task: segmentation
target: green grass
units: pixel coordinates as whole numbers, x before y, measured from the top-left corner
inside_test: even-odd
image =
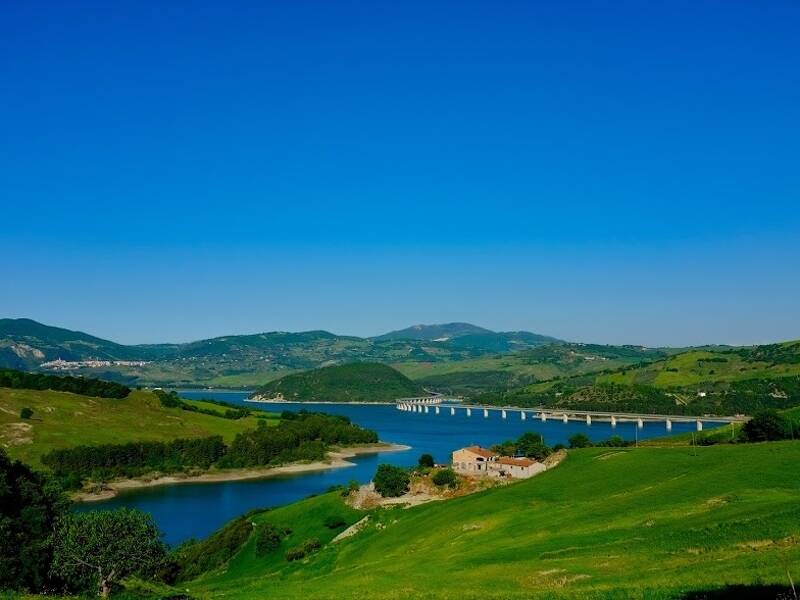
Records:
[[[41,466],[40,457],[54,449],[82,445],[121,443],[132,441],[167,441],[175,439],[221,435],[228,441],[241,431],[255,428],[258,419],[251,417],[235,420],[195,413],[175,408],[164,408],[153,393],[145,391],[132,391],[128,397],[120,400],[88,397],[64,392],[24,390],[0,388],[0,442],[9,455],[37,467]],[[23,421],[19,415],[22,407],[31,407],[35,413],[32,419]],[[226,409],[212,403],[191,402],[198,405],[221,413]],[[271,419],[277,421],[277,415],[271,415]]]
[[[406,509],[378,510],[364,531],[336,545],[329,544],[300,564],[286,562],[280,553],[263,560],[255,557],[252,538],[228,566],[182,586],[198,597],[281,598],[673,598],[689,590],[755,582],[787,584],[787,566],[797,582],[800,573],[800,441],[780,443],[701,447],[695,452],[687,448],[591,449],[571,452],[562,466],[530,480],[461,498]],[[325,515],[345,510],[338,495],[331,494],[258,515],[254,520],[265,519],[294,528],[295,541],[317,536],[325,543],[332,535],[321,527]],[[346,511],[349,523],[359,516]]]

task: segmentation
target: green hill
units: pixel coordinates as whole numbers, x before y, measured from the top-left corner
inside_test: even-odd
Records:
[[[118,399],[91,397],[66,392],[0,388],[0,443],[10,456],[39,467],[41,457],[52,450],[82,445],[116,444],[134,441],[169,441],[179,438],[196,438],[219,435],[229,442],[239,432],[254,429],[258,423],[257,417],[251,416],[235,420],[163,406],[156,394],[148,391],[132,391],[126,398]],[[191,402],[193,405],[222,414],[225,409],[210,403]],[[20,419],[20,411],[25,407],[33,409],[32,419]],[[277,418],[272,414],[271,419],[277,423]]]
[[[289,375],[268,383],[256,391],[253,397],[264,398],[273,398],[281,396],[286,400],[295,401],[367,402],[391,401],[401,397],[418,396],[425,393],[423,388],[391,367],[377,363],[353,363],[345,365],[326,367]]]
[[[254,533],[226,565],[196,580],[180,583],[180,588],[197,597],[279,598],[461,598],[642,598],[661,599],[685,597],[689,593],[731,585],[776,584],[788,586],[787,570],[796,582],[800,577],[800,480],[790,475],[800,470],[800,442],[783,442],[699,448],[595,449],[572,451],[560,467],[529,480],[448,501],[431,503],[408,509],[385,509],[372,512],[365,528],[351,538],[332,544],[334,533],[323,525],[327,516],[337,515],[348,525],[363,517],[344,505],[339,494],[329,494],[248,517],[257,530],[267,522],[292,531],[278,549],[257,557]],[[284,558],[288,549],[316,537],[323,547],[301,561],[289,562]]]
[[[764,408],[787,408],[800,405],[800,341],[778,344],[719,350],[690,350],[648,363],[534,383],[510,390],[483,394],[475,398],[478,402],[524,406],[541,406],[596,410],[610,410],[697,415],[751,413]]]

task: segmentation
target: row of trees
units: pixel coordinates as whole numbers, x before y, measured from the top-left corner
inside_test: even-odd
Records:
[[[266,421],[260,420],[257,429],[239,433],[229,445],[225,444],[221,436],[175,440],[167,442],[134,442],[123,444],[85,445],[52,451],[43,457],[41,461],[72,488],[88,476],[99,481],[122,476],[128,477],[154,471],[167,473],[181,471],[191,467],[207,469],[213,465],[226,468],[264,466],[300,460],[322,460],[330,445],[348,445],[378,442],[377,433],[352,424],[347,417],[307,412],[285,413],[278,426],[269,426]]]
[[[38,373],[30,373],[7,369],[0,369],[0,387],[19,389],[44,390],[64,391],[88,396],[119,399],[127,397],[131,390],[126,386],[113,382],[90,378],[66,376],[60,376]]]
[[[134,442],[123,444],[107,444],[95,446],[81,446],[55,450],[43,456],[42,462],[61,478],[72,475],[89,476],[99,479],[122,476],[133,476],[149,471],[173,472],[182,470],[187,467],[209,468],[223,457],[226,447],[221,436],[211,436],[202,438],[178,439],[168,442]]]
[[[154,390],[162,405],[166,408],[179,408],[183,410],[219,417],[236,420],[246,417],[252,414],[252,410],[221,401],[210,399],[202,399],[203,402],[215,404],[225,409],[224,412],[203,408],[185,401],[180,398],[176,391],[167,392],[162,390]]]

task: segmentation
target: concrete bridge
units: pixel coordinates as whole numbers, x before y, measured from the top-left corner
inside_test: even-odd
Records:
[[[474,412],[488,418],[491,412],[499,413],[502,420],[514,416],[522,420],[533,419],[543,422],[552,419],[566,423],[570,421],[580,421],[590,425],[594,422],[609,422],[613,428],[620,422],[636,422],[639,429],[643,428],[645,422],[663,422],[667,431],[671,430],[674,422],[694,422],[698,431],[703,431],[703,422],[724,423],[746,422],[749,418],[744,416],[695,416],[592,411],[546,408],[541,407],[529,408],[470,405],[444,403],[447,399],[437,396],[419,399],[398,399],[396,405],[397,409],[404,412],[427,413],[433,410],[434,414],[449,413],[453,417],[457,411],[462,411],[470,418]]]

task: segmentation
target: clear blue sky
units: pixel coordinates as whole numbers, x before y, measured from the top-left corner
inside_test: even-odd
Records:
[[[495,329],[526,329],[580,341],[650,344],[751,343],[800,337],[800,2],[781,2],[185,2],[31,2],[4,2],[0,19],[0,255],[0,316],[24,316],[126,342],[178,341],[231,333],[324,328],[339,333],[370,335],[420,322],[468,321]]]

